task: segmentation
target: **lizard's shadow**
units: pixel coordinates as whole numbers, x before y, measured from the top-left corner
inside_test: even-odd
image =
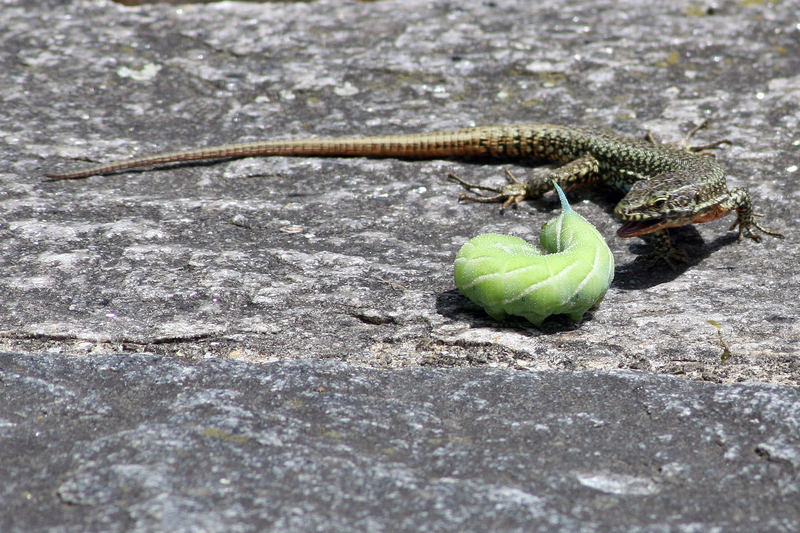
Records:
[[[682,275],[691,268],[699,264],[714,252],[737,241],[737,234],[730,234],[722,235],[707,243],[703,240],[698,231],[693,225],[670,229],[670,234],[679,247],[683,249],[688,253],[689,259],[687,263],[677,263],[675,270],[670,269],[665,262],[660,261],[654,265],[649,264],[643,257],[651,249],[649,244],[641,241],[629,244],[629,250],[640,255],[635,259],[625,264],[616,266],[614,279],[611,288],[622,290],[641,290],[674,280]]]

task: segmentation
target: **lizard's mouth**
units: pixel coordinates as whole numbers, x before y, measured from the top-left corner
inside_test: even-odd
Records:
[[[663,220],[651,220],[647,221],[639,220],[625,222],[617,231],[617,236],[625,238],[636,237],[660,230],[668,226],[667,222]]]

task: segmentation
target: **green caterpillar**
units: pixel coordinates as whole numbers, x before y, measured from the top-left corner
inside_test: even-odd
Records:
[[[594,226],[572,210],[561,188],[555,184],[562,206],[562,213],[543,227],[540,237],[541,245],[550,253],[545,255],[536,247],[518,237],[495,234],[482,234],[465,243],[457,254],[454,265],[455,283],[463,295],[483,308],[493,319],[502,320],[509,315],[522,316],[538,327],[550,315],[565,314],[574,321],[579,321],[587,310],[602,300],[613,278],[614,272],[614,258],[604,239]]]

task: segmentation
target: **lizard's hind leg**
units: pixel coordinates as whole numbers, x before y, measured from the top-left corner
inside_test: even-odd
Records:
[[[708,150],[716,148],[723,144],[728,145],[734,144],[730,140],[724,139],[700,145],[691,145],[690,142],[697,132],[708,127],[710,123],[708,119],[704,119],[699,125],[696,125],[679,141],[675,145],[684,150],[701,155],[714,157],[714,153],[708,152]],[[645,140],[654,145],[663,144],[656,139],[652,133],[648,131],[645,136]]]
[[[718,147],[723,144],[732,145],[733,143],[727,139],[723,139],[700,145],[691,145],[690,142],[694,135],[699,131],[708,127],[710,123],[708,119],[704,119],[700,124],[693,127],[684,137],[679,143],[679,146],[690,152],[713,157],[713,154],[707,151]]]
[[[448,178],[459,183],[469,191],[476,190],[486,191],[496,193],[491,196],[478,196],[463,194],[458,199],[484,203],[503,202],[503,207],[514,207],[525,199],[531,199],[540,197],[548,191],[553,189],[553,182],[557,183],[564,191],[568,191],[596,183],[599,178],[599,162],[593,155],[587,154],[570,161],[563,165],[541,176],[534,176],[526,182],[522,182],[514,177],[508,169],[504,169],[509,184],[502,187],[489,187],[470,183],[452,174],[448,174]]]

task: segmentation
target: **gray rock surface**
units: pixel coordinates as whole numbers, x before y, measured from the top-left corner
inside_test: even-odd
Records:
[[[642,3],[633,2],[420,1],[184,4],[126,7],[100,0],[71,2],[6,0],[0,9],[0,347],[0,387],[0,530],[326,530],[548,530],[611,529],[665,531],[798,530],[798,402],[800,326],[797,319],[800,92],[800,20],[793,2]],[[67,182],[43,182],[43,172],[164,150],[269,138],[396,133],[514,122],[549,122],[607,127],[637,137],[649,130],[662,140],[676,140],[705,117],[714,123],[697,141],[729,138],[734,144],[716,153],[734,187],[748,187],[766,226],[786,233],[786,239],[737,243],[728,219],[679,230],[675,235],[694,259],[681,271],[648,270],[633,261],[647,246],[615,237],[614,193],[598,190],[571,193],[572,206],[606,234],[619,269],[604,303],[577,325],[555,319],[539,330],[520,320],[497,324],[456,293],[451,264],[460,244],[482,232],[512,233],[532,241],[558,208],[551,196],[513,210],[456,202],[460,190],[444,179],[446,172],[496,185],[506,165],[519,176],[545,170],[518,162],[255,158]]]
[[[634,371],[599,372],[521,371],[483,368],[374,370],[336,362],[284,362],[261,365],[221,360],[187,363],[174,358],[141,355],[35,356],[4,354],[0,356],[0,460],[5,474],[1,491],[3,531],[58,530],[227,531],[795,531],[800,527],[798,500],[800,460],[800,391],[780,386],[701,384]]]
[[[254,361],[330,357],[378,367],[491,364],[537,368],[638,368],[717,381],[755,380],[798,384],[797,266],[800,254],[794,230],[800,219],[789,201],[797,197],[800,54],[796,11],[791,5],[720,3],[710,15],[691,6],[656,7],[634,2],[537,3],[504,1],[464,4],[412,1],[121,6],[103,2],[53,3],[53,9],[14,0],[3,5],[0,146],[6,163],[0,177],[4,262],[0,280],[0,339],[6,350],[58,349],[70,353],[134,350],[195,357],[212,356]],[[647,246],[615,237],[614,194],[603,190],[572,194],[574,206],[607,236],[620,266],[606,301],[578,327],[556,320],[540,331],[523,322],[496,324],[454,291],[451,263],[460,245],[477,233],[495,231],[537,240],[540,226],[557,212],[553,197],[502,213],[498,206],[457,203],[458,188],[443,178],[448,171],[488,183],[503,181],[500,163],[484,162],[258,158],[69,182],[41,182],[42,173],[130,155],[259,138],[407,132],[485,124],[536,121],[602,126],[640,137],[646,130],[673,141],[706,116],[716,123],[705,139],[728,137],[735,145],[718,153],[733,186],[748,186],[768,225],[787,234],[787,239],[737,243],[725,220],[676,232],[694,259],[682,272],[650,271],[631,262]],[[717,332],[708,320],[719,322],[733,357],[723,364]],[[518,175],[539,170],[511,165]]]

